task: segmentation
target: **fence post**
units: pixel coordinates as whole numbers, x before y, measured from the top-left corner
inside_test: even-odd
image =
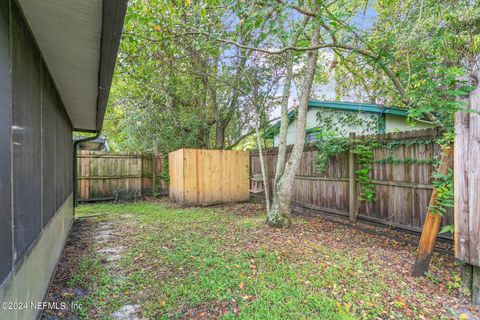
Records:
[[[152,159],[152,196],[155,197],[157,196],[157,189],[156,182],[157,184],[156,173],[156,156],[157,155],[153,154]]]
[[[153,148],[152,167],[152,196],[156,198],[159,194],[160,187],[159,183],[160,184],[157,180],[157,162],[160,157],[160,154],[158,146],[157,140],[154,140]]]
[[[354,147],[353,142],[355,139],[356,134],[352,131],[349,135],[349,140],[351,143],[349,149],[348,159],[349,163],[349,217],[351,222],[356,222],[357,218],[357,192],[356,185],[355,162],[355,156],[353,151]]]
[[[144,182],[143,184],[144,176],[144,155],[143,153],[139,155],[140,161],[140,198],[141,200],[144,194]]]
[[[463,264],[461,268],[463,285],[471,291],[473,304],[480,304],[480,221],[478,217],[480,209],[479,192],[480,170],[478,164],[480,160],[480,117],[478,113],[480,109],[480,70],[476,70],[471,74],[472,84],[475,88],[464,101],[468,104],[465,108],[476,112],[457,112],[455,119],[455,213],[455,258]]]

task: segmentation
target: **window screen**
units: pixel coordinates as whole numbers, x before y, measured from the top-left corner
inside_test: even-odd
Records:
[[[12,10],[11,14],[12,20],[12,58],[12,103],[13,135],[12,139],[13,157],[13,170],[14,242],[17,260],[24,255],[26,251],[40,233],[41,227],[42,205],[41,194],[41,105],[40,56],[32,37],[22,18],[16,3],[12,1]]]
[[[56,174],[55,157],[56,132],[55,123],[55,115],[57,111],[57,99],[52,81],[49,76],[45,67],[43,67],[42,76],[42,155],[43,159],[42,164],[43,168],[42,172],[43,176],[43,226],[46,226],[50,219],[56,211],[56,197],[55,178]]]
[[[0,5],[0,284],[5,280],[12,268],[12,260],[11,207],[11,107],[10,103],[11,99],[11,83],[9,66],[10,60],[9,52],[8,1],[2,1]]]

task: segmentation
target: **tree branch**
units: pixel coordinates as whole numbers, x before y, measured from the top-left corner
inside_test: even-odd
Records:
[[[302,14],[312,17],[317,17],[317,15],[315,12],[309,11],[300,7],[300,6],[293,4],[285,3],[284,1],[280,0],[275,0],[280,4],[285,4],[287,5],[296,11]]]

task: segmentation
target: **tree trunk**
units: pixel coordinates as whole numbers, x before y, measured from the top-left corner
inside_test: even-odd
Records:
[[[293,52],[286,51],[286,74],[283,88],[283,92],[281,109],[281,113],[279,137],[278,152],[273,189],[274,191],[276,188],[276,184],[278,183],[284,172],[285,167],[287,146],[286,142],[289,123],[288,114],[288,106],[290,95],[291,85],[293,78],[293,72],[294,56]],[[298,40],[299,35],[302,33],[309,18],[304,19],[302,27],[295,33],[291,41],[290,45],[295,46]]]
[[[216,121],[216,149],[224,149],[225,133],[225,129],[221,120],[222,119],[220,119]]]
[[[296,172],[302,155],[305,142],[306,128],[306,118],[308,107],[308,103],[313,83],[318,56],[318,50],[313,50],[308,53],[308,60],[306,68],[302,91],[300,98],[299,107],[297,118],[295,143],[291,154],[285,168],[284,173],[280,178],[274,191],[272,206],[270,211],[267,216],[267,225],[274,227],[289,227],[291,223],[291,206],[292,190]],[[319,34],[319,29],[314,29],[311,39],[311,46],[318,46]]]
[[[204,148],[207,149],[209,148],[210,136],[210,132],[209,128],[203,128],[203,126],[200,130],[198,137],[199,141],[199,144],[200,148]]]
[[[261,143],[261,138],[260,133],[259,126],[256,127],[256,132],[258,148],[260,164],[263,183],[264,185],[264,191],[266,203],[267,215],[270,210],[270,199],[269,190],[268,175],[267,170],[265,164],[265,160],[263,156],[263,153]]]
[[[276,166],[274,185],[274,190],[277,188],[276,185],[278,183],[284,172],[286,159],[286,145],[287,133],[289,124],[288,113],[288,106],[291,88],[291,84],[293,76],[293,59],[294,57],[292,52],[287,52],[286,57],[286,75],[283,89],[283,93],[281,111],[280,130],[279,134],[278,155]]]

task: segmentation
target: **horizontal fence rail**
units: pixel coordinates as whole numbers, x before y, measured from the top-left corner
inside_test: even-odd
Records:
[[[161,177],[162,175],[163,160],[161,156],[155,156],[152,154],[106,154],[96,151],[80,151],[77,156],[77,183],[78,201],[85,201],[126,200],[136,199],[146,196],[150,196],[154,194],[164,194],[168,193],[168,187]]]
[[[440,146],[434,143],[415,143],[416,140],[435,138],[441,134],[437,128],[411,131],[364,136],[357,136],[356,139],[366,139],[386,142],[399,140],[410,141],[395,148],[379,148],[373,150],[374,156],[370,178],[375,187],[376,201],[372,202],[361,202],[357,200],[360,194],[360,188],[357,184],[353,211],[358,212],[357,217],[361,219],[418,232],[422,229],[433,188],[432,181],[432,174],[435,169],[434,165],[427,160],[440,156]],[[358,169],[357,163],[353,161],[353,168],[349,161],[349,152],[344,152],[330,158],[324,174],[318,171],[315,164],[318,151],[313,145],[307,145],[304,150],[294,183],[293,194],[293,205],[298,207],[347,216],[351,215],[350,172]],[[276,148],[264,150],[269,180],[269,188],[272,190],[278,152]],[[251,151],[251,176],[261,174],[259,157],[257,151]],[[453,210],[448,210],[443,220],[443,225],[453,224]],[[395,163],[383,162],[381,160],[390,157],[401,160]],[[408,159],[425,160],[418,162],[400,161]]]

